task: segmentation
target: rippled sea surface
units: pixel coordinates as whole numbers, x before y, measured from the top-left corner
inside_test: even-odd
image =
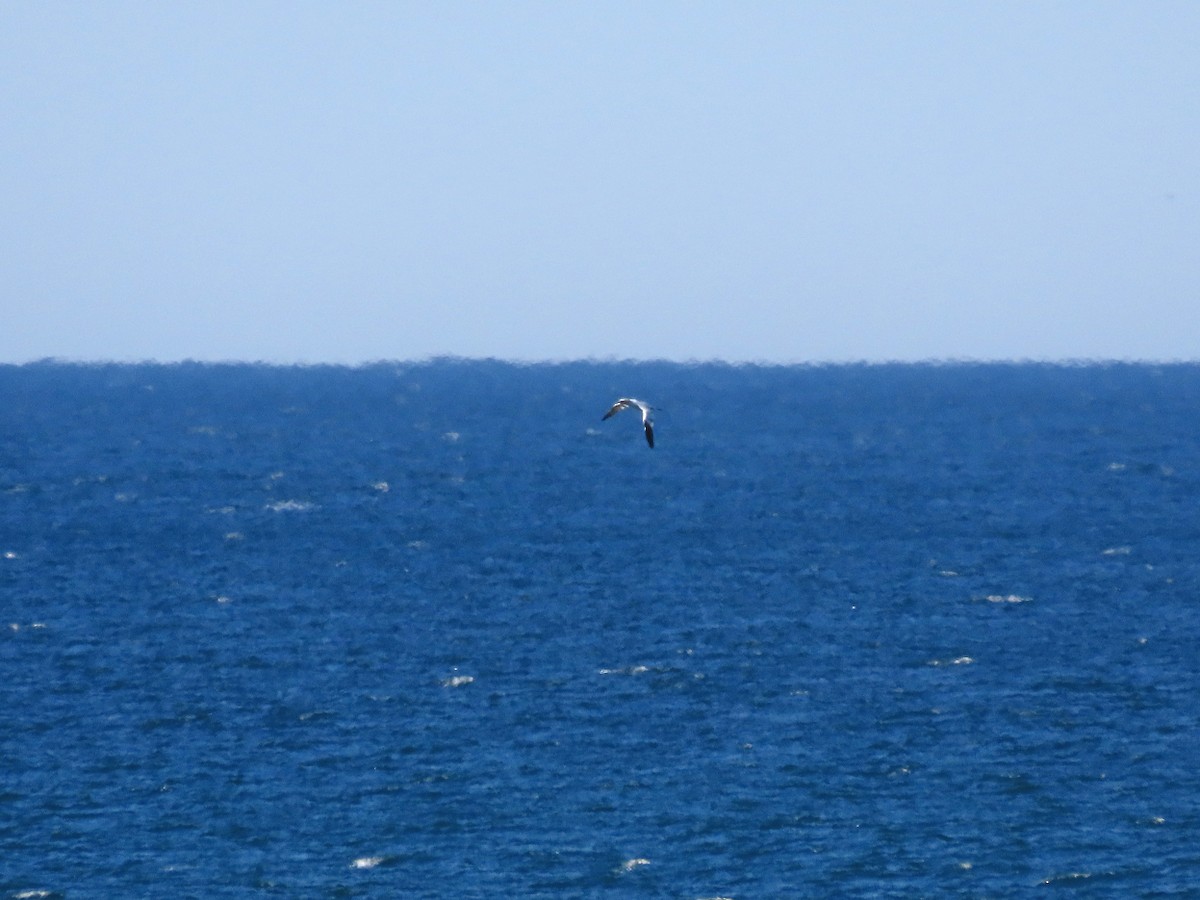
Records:
[[[1200,366],[990,365],[790,367],[592,363],[519,367],[486,361],[360,367],[30,365],[0,368],[0,897],[301,897],[528,898],[1009,897],[1069,888],[1094,896],[1194,896],[1200,878]],[[600,418],[620,395],[657,404],[655,449],[647,448],[635,412]]]

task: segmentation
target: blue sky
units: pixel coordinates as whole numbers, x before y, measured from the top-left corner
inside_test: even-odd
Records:
[[[479,2],[95,2],[0,4],[0,310],[0,362],[42,358],[349,362],[451,355],[518,359],[641,358],[806,361],[949,359],[1200,359],[1200,2]]]

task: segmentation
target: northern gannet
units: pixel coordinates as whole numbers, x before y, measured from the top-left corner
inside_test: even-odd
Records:
[[[601,421],[606,420],[622,410],[633,407],[641,410],[644,431],[647,443],[651,449],[654,445],[653,423],[651,417],[652,407],[640,400],[629,398],[620,398],[605,414]]]

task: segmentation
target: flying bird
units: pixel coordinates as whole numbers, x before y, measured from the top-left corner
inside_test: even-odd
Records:
[[[654,447],[653,423],[651,417],[652,407],[640,400],[629,398],[621,398],[606,412],[602,419],[606,420],[622,410],[629,408],[636,408],[641,411],[643,426],[646,440],[650,448]]]

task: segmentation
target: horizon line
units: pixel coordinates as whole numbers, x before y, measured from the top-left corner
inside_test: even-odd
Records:
[[[1200,363],[1200,356],[1185,358],[1150,357],[1066,356],[989,357],[963,356],[904,358],[851,357],[783,360],[764,358],[693,357],[689,358],[600,356],[549,358],[464,355],[448,353],[438,353],[419,357],[383,357],[354,360],[266,359],[201,357],[157,358],[93,358],[48,356],[19,360],[0,360],[0,366],[15,367],[46,365],[81,366],[165,366],[188,365],[215,366],[259,366],[285,368],[323,367],[352,368],[392,365],[427,365],[437,363],[470,363],[487,362],[518,366],[587,364],[608,365],[674,365],[689,366],[710,365],[772,367],[894,366],[1015,365],[1090,366],[1133,365],[1192,365]]]

